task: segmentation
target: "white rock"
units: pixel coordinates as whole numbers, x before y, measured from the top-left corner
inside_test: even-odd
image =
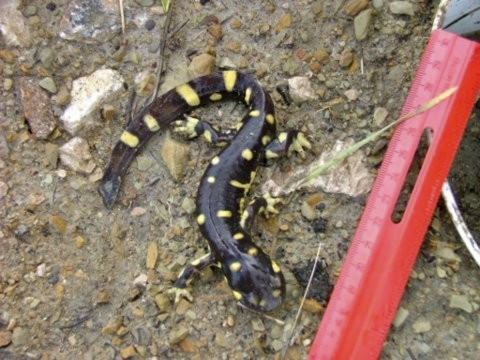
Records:
[[[29,28],[26,23],[26,19],[19,10],[16,10],[20,4],[20,0],[2,0],[0,3],[0,32],[5,40],[5,43],[10,46],[31,47],[31,36]]]
[[[148,279],[147,275],[145,274],[141,274],[135,278],[133,282],[133,283],[135,287],[146,287]]]
[[[352,101],[357,100],[360,95],[359,91],[355,89],[349,89],[344,92],[345,97],[350,101]]]
[[[124,80],[118,71],[107,69],[102,69],[95,72],[89,76],[76,79],[73,84],[71,92],[71,103],[65,111],[61,118],[64,123],[64,127],[70,134],[74,135],[87,126],[91,124],[92,120],[99,117],[93,114],[98,112],[98,110],[103,103],[107,102],[121,91]]]
[[[317,98],[317,97],[314,91],[308,78],[306,77],[293,77],[288,80],[289,87],[289,91],[293,101],[298,102],[303,102],[309,100],[313,100]]]
[[[95,164],[90,153],[89,145],[86,140],[80,137],[75,137],[61,147],[59,149],[61,162],[75,172],[79,172],[89,174],[94,170]]]

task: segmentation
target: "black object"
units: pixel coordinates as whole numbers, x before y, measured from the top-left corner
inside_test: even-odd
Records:
[[[480,0],[452,0],[449,4],[445,14],[445,18],[443,20],[443,29],[470,39],[480,41]]]

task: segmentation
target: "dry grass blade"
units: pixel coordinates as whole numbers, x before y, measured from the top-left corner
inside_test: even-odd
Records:
[[[322,173],[351,155],[365,145],[392,127],[406,120],[430,109],[449,97],[457,90],[457,87],[452,87],[442,93],[434,98],[423,104],[411,112],[394,121],[383,128],[371,134],[364,139],[354,144],[350,147],[340,153],[335,157],[325,163],[308,174],[299,184],[299,186],[306,183],[320,175]]]

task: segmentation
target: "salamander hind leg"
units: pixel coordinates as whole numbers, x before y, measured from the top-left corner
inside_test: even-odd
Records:
[[[179,299],[185,298],[191,302],[194,298],[186,288],[192,279],[194,275],[199,273],[206,267],[214,264],[214,258],[211,252],[201,257],[190,262],[179,274],[173,288],[168,291],[171,294],[175,294],[175,303],[178,303]]]

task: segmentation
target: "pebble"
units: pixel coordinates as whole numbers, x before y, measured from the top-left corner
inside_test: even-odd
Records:
[[[351,48],[345,48],[340,55],[339,62],[339,66],[343,68],[348,67],[352,64],[354,57],[354,55]]]
[[[54,214],[49,216],[49,223],[52,228],[56,231],[62,234],[66,232],[68,225],[68,223],[65,219],[59,215]]]
[[[75,237],[75,246],[79,249],[83,248],[86,244],[86,239],[83,237],[79,235]]]
[[[154,299],[156,305],[159,311],[159,313],[165,313],[170,310],[170,301],[169,297],[165,294],[157,294]]]
[[[0,331],[0,348],[8,346],[12,341],[12,333],[9,331]]]
[[[147,250],[146,265],[147,269],[154,269],[157,261],[158,255],[158,250],[157,243],[155,242],[150,242],[150,243]]]
[[[372,9],[368,9],[363,11],[355,17],[354,22],[354,30],[356,39],[360,41],[366,39],[368,31],[369,26],[370,26],[372,15],[373,10]]]
[[[378,10],[382,9],[384,4],[383,1],[384,0],[373,0],[372,3],[372,7],[373,5],[374,9],[378,11]]]
[[[110,69],[101,69],[88,76],[79,78],[73,81],[71,93],[71,103],[60,118],[64,123],[65,128],[70,134],[74,135],[91,123],[92,119],[100,119],[96,115],[101,105],[112,100],[122,91],[124,80],[118,71]]]
[[[23,78],[20,81],[21,98],[24,111],[25,117],[29,124],[31,131],[36,138],[45,139],[52,133],[56,126],[55,118],[51,106],[50,99],[42,88],[32,79]]]
[[[145,29],[149,31],[153,30],[155,28],[156,24],[154,20],[150,19],[145,22]]]
[[[86,140],[80,137],[75,137],[65,144],[59,148],[60,159],[63,164],[72,170],[76,172],[87,174],[92,173],[96,165],[93,160],[91,155],[89,146]]]
[[[412,328],[414,333],[422,333],[430,331],[432,327],[430,321],[422,319],[419,319],[412,324]]]
[[[301,207],[301,213],[306,219],[311,221],[317,219],[320,215],[316,210],[314,206],[311,206],[307,201],[303,201]]]
[[[395,328],[399,328],[405,321],[409,315],[409,311],[406,309],[402,307],[399,307],[396,313],[395,317],[393,321],[393,325]]]
[[[367,7],[369,3],[369,0],[351,0],[345,5],[343,9],[346,15],[350,16],[354,16],[356,15]]]
[[[401,15],[407,15],[412,16],[414,15],[414,11],[413,6],[412,4],[406,1],[394,1],[392,2],[391,2],[389,7],[391,12],[394,14]]]
[[[217,40],[221,39],[223,35],[223,28],[221,24],[219,23],[208,25],[207,32],[211,35]]]
[[[382,107],[377,107],[379,108],[375,108],[373,116],[376,125],[379,126],[384,122],[388,115],[388,111],[387,109]]]
[[[48,69],[51,68],[53,61],[55,57],[55,52],[50,48],[44,48],[40,50],[39,55],[39,59],[43,66]]]
[[[452,308],[460,309],[468,313],[472,313],[473,309],[473,307],[466,296],[462,295],[453,294],[450,298],[449,307]]]
[[[252,324],[252,328],[256,331],[260,332],[264,332],[265,330],[265,326],[262,320],[258,318],[257,319],[253,319],[251,322]]]
[[[168,134],[161,149],[161,154],[162,158],[166,165],[168,170],[175,180],[180,180],[184,177],[185,173],[185,169],[188,161],[189,147],[187,144],[172,139]]]
[[[271,342],[271,345],[275,352],[278,352],[282,350],[284,345],[282,341],[277,339],[276,339]],[[286,357],[289,358],[291,357]]]
[[[143,215],[147,213],[147,210],[145,208],[141,207],[135,207],[130,211],[130,215],[134,217],[138,217]]]
[[[16,346],[23,346],[28,344],[31,338],[29,330],[27,328],[19,327],[15,327],[13,331],[13,334],[11,339],[12,343]]]
[[[174,345],[177,344],[186,338],[189,334],[189,329],[182,325],[178,325],[169,335],[169,341],[170,345]],[[217,337],[218,339],[218,335],[217,333]]]
[[[4,88],[7,92],[8,91],[12,88],[14,83],[12,79],[11,78],[7,78],[5,79],[4,80]]]
[[[444,260],[454,262],[460,262],[461,258],[449,247],[442,247],[435,250],[434,255]]]
[[[360,93],[358,90],[354,89],[349,89],[344,92],[345,97],[350,101],[353,101],[358,99],[360,95]]]
[[[123,321],[122,317],[116,317],[111,319],[107,322],[106,326],[102,328],[101,333],[107,335],[114,336],[122,325]]]
[[[143,288],[146,287],[148,278],[149,277],[145,274],[141,274],[135,278],[133,282],[133,284],[135,287],[139,287]]]
[[[152,158],[150,156],[142,155],[140,156],[138,156],[137,159],[136,163],[138,170],[142,171],[143,172],[147,170],[152,166],[154,162]]]
[[[43,263],[39,265],[38,265],[36,269],[36,275],[39,277],[45,277],[46,273],[46,265],[47,264]]]
[[[121,349],[120,352],[122,359],[126,359],[135,357],[137,354],[137,353],[134,346],[132,345],[130,345],[126,347]]]
[[[288,79],[289,91],[293,101],[299,103],[307,101],[316,99],[316,95],[313,89],[308,77],[293,77]]]
[[[53,78],[49,77],[46,77],[39,82],[40,87],[41,87],[49,92],[53,94],[56,94],[57,92],[57,88]]]
[[[212,55],[205,53],[199,55],[194,57],[188,67],[188,72],[192,77],[196,77],[206,75],[212,73],[215,68],[215,59]]]
[[[281,32],[280,31],[288,28],[291,27],[292,23],[292,17],[290,13],[285,13],[285,14],[281,16],[278,22],[275,27],[275,31],[277,32]]]
[[[192,214],[195,212],[196,208],[195,200],[193,198],[189,197],[185,197],[182,202],[181,208],[188,214]]]
[[[2,9],[0,13],[0,24],[2,24],[2,32],[3,44],[7,44],[10,46],[18,46],[26,48],[31,47],[31,36],[30,29],[26,22],[26,19],[22,13],[16,9],[20,6],[17,1],[3,1],[1,5]]]

